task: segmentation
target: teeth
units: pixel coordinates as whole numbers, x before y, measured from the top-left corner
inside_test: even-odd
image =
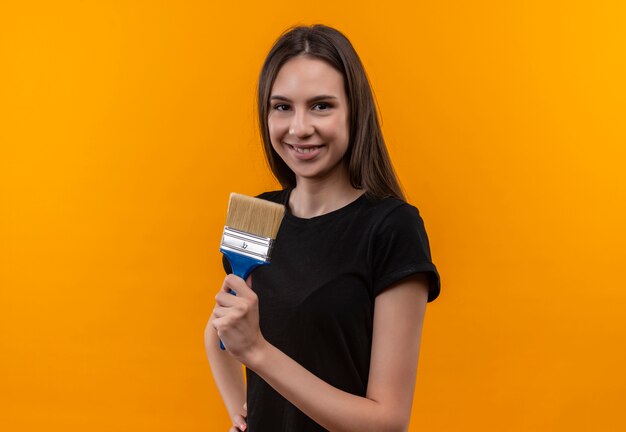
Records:
[[[319,146],[317,147],[307,148],[303,148],[293,147],[296,152],[305,154],[308,153],[309,153],[314,150],[319,148]]]

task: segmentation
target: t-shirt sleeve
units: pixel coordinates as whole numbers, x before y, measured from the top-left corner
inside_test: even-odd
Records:
[[[391,211],[380,224],[373,237],[372,267],[374,296],[380,294],[384,289],[406,277],[416,273],[426,272],[429,280],[429,287],[428,302],[435,300],[440,292],[440,279],[439,274],[431,258],[429,242],[423,221],[417,208],[407,203],[404,203]]]

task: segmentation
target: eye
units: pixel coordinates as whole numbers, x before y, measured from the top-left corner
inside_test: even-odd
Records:
[[[279,111],[283,111],[285,110],[280,108],[283,107],[289,107],[285,104],[278,104],[273,106],[274,109]]]
[[[320,102],[322,103],[318,103],[314,106],[320,106],[324,108],[319,111],[323,111],[327,110],[332,107],[332,105],[324,102]]]

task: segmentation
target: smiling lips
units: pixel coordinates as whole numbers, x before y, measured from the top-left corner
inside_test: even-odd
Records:
[[[296,158],[300,160],[308,160],[314,158],[320,151],[323,145],[316,146],[310,145],[293,145],[285,143],[290,149],[293,153]]]

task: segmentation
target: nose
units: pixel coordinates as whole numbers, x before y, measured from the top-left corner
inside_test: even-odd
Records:
[[[314,128],[307,115],[307,112],[303,110],[296,110],[292,118],[289,129],[289,134],[298,138],[303,138],[312,135],[314,132]]]

